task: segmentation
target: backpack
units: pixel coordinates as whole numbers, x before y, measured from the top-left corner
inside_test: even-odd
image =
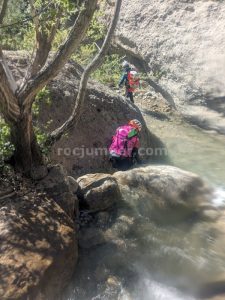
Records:
[[[128,72],[127,76],[128,80],[128,84],[130,88],[135,90],[135,89],[139,87],[140,83],[140,80],[139,75],[137,71],[132,70]]]
[[[109,146],[109,151],[112,156],[121,157],[131,157],[134,146],[136,145],[138,141],[137,132],[134,128],[129,125],[119,127],[116,131],[116,133],[112,138],[112,143],[110,147]]]

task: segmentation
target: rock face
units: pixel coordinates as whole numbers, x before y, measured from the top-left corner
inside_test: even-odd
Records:
[[[51,156],[54,161],[62,163],[69,173],[73,175],[80,176],[84,174],[101,171],[102,172],[110,170],[110,162],[109,164],[107,149],[111,142],[111,138],[114,134],[117,127],[127,123],[129,119],[137,118],[144,124],[141,136],[141,143],[143,148],[164,148],[162,142],[153,134],[148,131],[142,116],[138,108],[134,105],[108,88],[102,85],[90,80],[84,105],[82,117],[79,122],[76,128],[72,130],[69,134],[61,139],[54,147]],[[64,68],[54,81],[49,84],[50,95],[47,96],[49,104],[46,104],[46,99],[40,100],[40,112],[37,120],[43,129],[49,131],[58,127],[70,116],[77,91],[79,82],[79,78],[82,71],[81,67],[70,61]],[[26,54],[8,52],[6,53],[9,60],[9,65],[13,72],[16,79],[21,80],[22,76],[26,74]],[[149,159],[156,160],[163,160],[165,156],[151,155]]]
[[[77,249],[73,223],[67,215],[54,201],[47,198],[42,195],[34,194],[29,194],[21,198],[14,195],[11,199],[6,199],[4,206],[1,202],[0,215],[0,296],[0,300],[19,299],[31,299],[38,300],[47,299],[51,300],[60,298],[60,294],[72,276],[77,258]]]
[[[46,192],[48,196],[54,200],[68,215],[72,220],[74,217],[74,215],[77,215],[79,210],[78,205],[78,200],[75,194],[77,190],[78,186],[75,180],[71,177],[66,175],[65,171],[61,165],[57,165],[55,166],[51,166],[48,171],[48,175],[43,179],[37,182],[36,189],[42,192]]]
[[[210,216],[209,210],[216,211],[210,205],[210,199],[212,196],[212,192],[208,186],[203,182],[201,178],[194,174],[171,166],[146,166],[148,167],[139,168],[123,172],[118,172],[114,173],[114,177],[118,182],[123,199],[131,206],[144,216],[149,217],[161,222],[169,222],[180,221],[194,213],[198,213],[206,218],[207,218],[206,210]]]
[[[105,174],[88,174],[77,179],[78,185],[79,183],[78,196],[81,200],[81,204],[82,203],[87,206],[90,211],[93,212],[105,210],[110,208],[117,202],[121,199],[121,197],[117,182],[111,175]]]
[[[225,16],[225,2],[209,0],[203,1],[184,0],[180,1],[176,0],[165,1],[147,0],[124,0],[119,24],[116,37],[115,44],[120,50],[124,51],[128,58],[144,71],[148,72],[150,76],[150,83],[157,91],[162,93],[171,103],[174,102],[179,110],[189,119],[205,128],[210,128],[216,130],[221,133],[225,134],[225,122],[224,118],[225,112],[225,85],[224,81],[225,75],[225,55],[224,51],[225,43],[225,24],[224,20]]]

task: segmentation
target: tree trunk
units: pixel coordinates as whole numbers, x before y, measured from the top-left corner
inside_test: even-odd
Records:
[[[3,0],[3,1],[0,13],[0,24],[4,23],[3,22],[4,16],[5,16],[8,4],[8,0]]]
[[[14,156],[16,164],[16,168],[24,173],[30,177],[31,169],[37,167],[43,164],[43,157],[39,146],[36,139],[32,122],[32,117],[31,113],[24,115],[22,119],[12,126],[11,131],[12,143],[14,144],[15,148]]]
[[[48,57],[49,53],[51,49],[51,44],[48,43],[46,38],[38,42],[35,58],[32,67],[31,74],[29,75],[33,76],[36,75],[45,64]]]

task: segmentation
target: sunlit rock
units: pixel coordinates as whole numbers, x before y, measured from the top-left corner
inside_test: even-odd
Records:
[[[98,174],[90,174],[80,177],[77,181],[79,185],[78,194],[81,204],[86,205],[90,211],[94,212],[104,210],[111,208],[114,204],[120,200],[121,198],[120,192],[115,178],[108,174],[96,173]]]
[[[186,0],[182,1],[175,0],[167,1],[145,0],[133,0],[131,5],[130,0],[124,0],[123,2],[119,25],[114,41],[117,52],[119,51],[144,72],[147,72],[151,81],[151,85],[156,91],[161,93],[171,104],[175,103],[177,109],[181,111],[186,118],[206,129],[212,129],[225,134],[225,107],[224,103],[225,91],[225,58],[224,49],[225,45],[224,30],[225,6],[224,1],[214,1],[210,0],[200,1],[190,1]]]
[[[195,213],[200,215],[205,209],[209,209],[211,207],[210,200],[212,196],[212,191],[200,177],[193,173],[187,172],[175,167],[169,166],[151,166],[137,168],[124,172],[118,172],[114,173],[114,177],[117,181],[124,201],[130,206],[139,214],[162,223],[167,222],[177,222],[189,217]]]
[[[30,299],[34,300],[47,299],[51,300],[57,299],[62,291],[68,283],[73,273],[77,257],[76,235],[72,221],[64,211],[52,200],[46,197],[30,193],[29,197],[19,197],[13,196],[0,210],[0,299]]]

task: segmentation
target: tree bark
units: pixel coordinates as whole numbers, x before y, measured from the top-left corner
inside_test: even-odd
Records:
[[[83,104],[85,97],[87,85],[90,74],[96,70],[102,63],[105,56],[109,48],[111,40],[117,24],[119,16],[122,0],[117,0],[116,3],[113,17],[108,31],[103,44],[99,52],[89,65],[85,69],[82,75],[79,87],[72,114],[65,123],[51,133],[47,141],[47,145],[52,145],[58,140],[67,132],[73,127],[74,127],[79,120],[82,113]]]
[[[36,139],[33,126],[31,113],[23,116],[23,118],[18,122],[14,124],[11,128],[11,136],[12,142],[15,147],[14,157],[16,164],[16,168],[20,171],[24,173],[29,176],[31,169],[39,166],[43,164],[43,159],[41,151]]]
[[[33,18],[35,28],[36,36],[36,50],[35,57],[33,61],[31,66],[30,77],[31,77],[37,74],[42,68],[45,64],[48,58],[49,53],[51,50],[53,41],[54,41],[55,36],[60,24],[60,18],[62,14],[62,11],[59,6],[57,8],[53,2],[50,6],[51,7],[57,11],[54,24],[53,24],[47,28],[46,29],[46,25],[40,24],[39,17],[37,16],[37,12],[34,6],[34,0],[29,0],[29,1],[31,8],[31,14]]]
[[[3,20],[6,13],[8,4],[8,0],[3,0],[2,6],[0,12],[0,26],[3,22]]]
[[[20,114],[20,110],[17,98],[15,97],[14,92],[16,88],[16,84],[12,75],[8,69],[0,47],[0,110],[1,110],[6,121],[10,124],[14,122],[19,118]]]

